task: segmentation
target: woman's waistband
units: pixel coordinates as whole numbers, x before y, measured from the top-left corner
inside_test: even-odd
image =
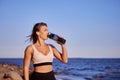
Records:
[[[53,71],[45,72],[39,72],[33,71],[33,74],[40,75],[47,75],[52,73],[53,74],[55,73]]]

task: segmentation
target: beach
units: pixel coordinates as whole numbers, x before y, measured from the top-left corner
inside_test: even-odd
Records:
[[[120,59],[90,59],[86,58],[88,59],[78,58],[69,58],[69,62],[66,64],[64,64],[56,59],[54,59],[53,64],[53,70],[55,74],[56,79],[59,80],[120,80]],[[0,80],[23,80],[23,60],[22,58],[18,59],[20,58],[11,59],[7,58],[4,58],[0,59]],[[33,67],[32,64],[30,64],[30,70],[29,68],[30,75],[33,71]]]

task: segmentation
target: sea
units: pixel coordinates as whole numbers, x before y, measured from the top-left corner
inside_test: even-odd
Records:
[[[53,64],[53,71],[57,73],[56,75],[55,73],[55,78],[56,76],[57,80],[120,80],[120,58],[69,58],[68,62],[69,63],[65,64],[56,59],[54,59]],[[0,63],[13,64],[20,66],[23,66],[23,58],[0,58]],[[33,68],[32,62],[30,65],[31,68]]]

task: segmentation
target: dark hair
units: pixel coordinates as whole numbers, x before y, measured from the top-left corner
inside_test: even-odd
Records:
[[[41,26],[47,26],[47,24],[43,22],[39,23],[36,23],[33,28],[32,30],[32,34],[28,37],[31,37],[29,38],[31,42],[32,41],[34,43],[37,41],[38,37],[36,33],[38,31],[39,31]]]

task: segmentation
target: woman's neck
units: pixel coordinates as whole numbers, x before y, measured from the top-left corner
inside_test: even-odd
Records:
[[[40,39],[37,40],[37,45],[43,47],[41,46],[46,46],[46,44],[44,40]]]

